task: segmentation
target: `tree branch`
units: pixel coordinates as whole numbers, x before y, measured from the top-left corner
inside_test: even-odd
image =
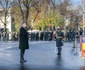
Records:
[[[0,3],[3,9],[5,10],[5,9],[4,5],[1,0],[0,1]]]
[[[24,13],[22,9],[21,0],[18,0],[18,4],[17,4],[20,9],[22,17],[23,22],[24,20]]]
[[[0,20],[4,25],[4,22],[0,16]]]

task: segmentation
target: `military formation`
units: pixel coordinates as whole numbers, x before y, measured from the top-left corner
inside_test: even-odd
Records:
[[[56,38],[55,34],[57,30],[53,31],[44,31],[34,32],[29,32],[31,33],[28,32],[30,42],[31,41],[51,41],[56,39]],[[76,36],[78,40],[80,34],[81,36],[83,32],[83,30],[81,29],[78,31],[77,31],[74,29],[68,29],[70,30],[65,30],[63,31],[64,35],[64,40],[68,42],[74,41],[75,40],[75,36]],[[5,36],[3,31],[3,33],[0,33],[0,41],[4,41],[9,39],[9,34],[7,32]],[[12,40],[14,41],[18,41],[19,33],[15,32],[13,32],[12,35]],[[5,38],[6,36],[6,40]],[[62,30],[61,29],[61,31],[62,31]]]
[[[38,40],[45,41],[51,41],[52,39],[53,32],[31,32],[33,33],[29,33],[29,40],[34,41],[40,41]]]
[[[29,40],[33,41],[37,41],[41,40],[42,41],[51,41],[56,39],[56,38],[55,34],[57,30],[58,32],[58,28],[56,31],[45,31],[37,32],[33,32],[29,33]],[[74,29],[68,29],[70,30],[65,30],[67,31],[63,30],[65,31],[61,30],[64,34],[64,40],[68,42],[74,41],[75,39],[75,35],[78,39],[79,37],[78,36],[83,34],[83,30],[81,29],[82,30],[77,31]]]

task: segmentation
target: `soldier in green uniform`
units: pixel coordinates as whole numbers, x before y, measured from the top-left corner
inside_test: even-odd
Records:
[[[60,28],[58,28],[58,30],[56,32],[56,46],[58,49],[58,54],[56,55],[61,55],[62,45],[63,47],[63,42],[62,41],[64,37],[64,33],[62,32]]]

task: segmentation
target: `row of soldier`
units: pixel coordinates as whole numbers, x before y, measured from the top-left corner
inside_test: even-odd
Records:
[[[30,32],[29,35],[29,40],[34,41],[40,41],[38,40],[45,41],[50,41],[55,40],[55,35],[56,31],[45,31],[41,32]],[[79,31],[75,31],[74,29],[70,29],[70,30],[64,32],[64,36],[66,41],[74,41],[75,39],[75,35],[79,35],[77,36],[81,35],[82,35],[83,31],[82,29]],[[8,40],[9,38],[9,34],[7,32],[6,35],[3,33],[5,32],[1,33],[0,34],[0,41],[2,37],[3,39],[4,40]],[[13,32],[12,35],[12,39],[13,41],[17,41],[18,39],[18,35],[20,35],[16,32]],[[77,37],[77,38],[78,38],[79,37]],[[5,38],[6,38],[7,39],[5,39]]]
[[[74,41],[76,37],[77,41],[78,40],[80,35],[83,35],[83,30],[81,29],[78,31],[75,30],[75,29],[71,29],[67,31],[66,34],[66,41]]]
[[[36,40],[36,41],[40,40],[44,41],[42,40],[47,41],[55,40],[55,35],[56,31],[50,31],[48,32],[33,32],[29,34],[30,40],[32,41]],[[78,36],[83,34],[83,30],[76,31],[75,29],[71,29],[67,31],[64,30],[63,33],[64,31],[64,35],[65,41],[74,41],[76,36],[77,39],[78,38],[80,37]]]
[[[8,41],[9,39],[9,33],[5,32],[7,33],[3,32],[1,33],[0,31],[0,41]]]
[[[53,32],[33,32],[29,34],[29,37],[31,41],[37,40],[36,41],[40,40],[43,41],[43,40],[46,41],[52,40],[52,38]]]

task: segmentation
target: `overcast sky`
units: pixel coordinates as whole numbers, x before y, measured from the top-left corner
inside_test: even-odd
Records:
[[[72,0],[72,3],[75,5],[80,5],[82,2],[82,0]]]

